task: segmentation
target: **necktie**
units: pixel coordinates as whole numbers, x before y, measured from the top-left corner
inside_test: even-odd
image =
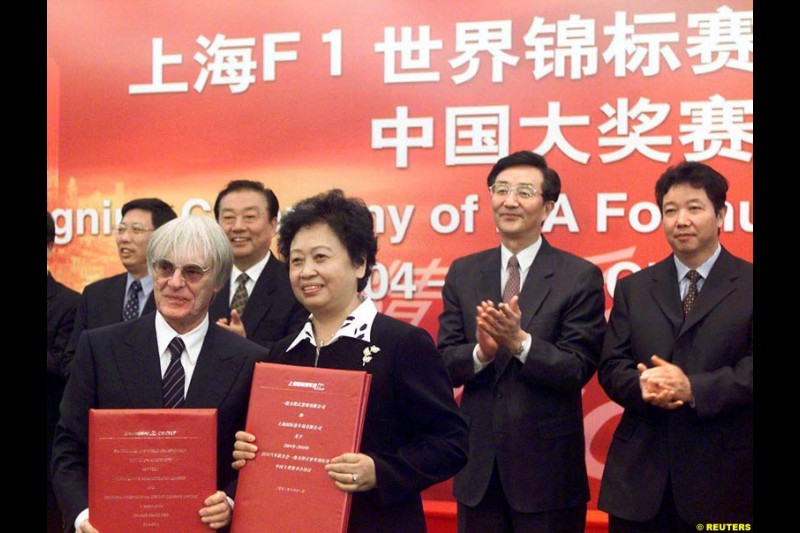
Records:
[[[520,290],[520,278],[519,263],[515,255],[512,255],[509,260],[507,268],[508,272],[508,278],[503,293],[503,302],[508,303],[514,296],[519,294]]]
[[[683,314],[684,318],[688,315],[694,304],[698,293],[697,282],[701,277],[699,273],[694,270],[690,270],[686,275],[690,282],[689,287],[683,301]]]
[[[169,344],[168,348],[171,354],[171,359],[162,380],[162,397],[165,408],[173,408],[182,407],[184,402],[185,372],[180,359],[185,346],[184,342],[181,338],[176,336]]]
[[[134,280],[131,284],[128,290],[128,299],[123,310],[123,321],[128,321],[139,317],[139,301],[138,294],[141,289],[141,284],[139,280]]]
[[[246,282],[250,279],[246,273],[241,273],[237,279],[238,286],[237,287],[230,305],[232,311],[234,308],[239,313],[240,317],[243,313],[248,300],[248,294],[246,288]]]

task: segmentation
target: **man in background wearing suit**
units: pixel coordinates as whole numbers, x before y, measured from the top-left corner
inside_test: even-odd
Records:
[[[64,367],[64,356],[73,328],[76,309],[80,298],[80,294],[55,280],[48,267],[47,272],[47,465],[47,532],[62,532],[61,519],[52,489],[49,465],[51,456],[54,428],[59,416],[59,404],[63,395],[66,378]],[[55,222],[49,210],[47,216],[47,257],[48,263],[53,253],[55,235]]]
[[[541,234],[543,222],[552,211],[560,193],[560,178],[539,154],[523,150],[500,159],[491,170],[487,180],[501,246],[458,259],[450,266],[442,293],[444,309],[439,319],[438,343],[455,386],[464,385],[461,408],[470,419],[469,459],[465,468],[454,478],[454,495],[458,503],[458,532],[584,532],[589,489],[586,469],[581,390],[596,370],[605,325],[602,271],[588,261],[551,246]]]
[[[208,308],[214,293],[223,286],[233,260],[226,235],[213,220],[204,216],[186,216],[170,221],[154,233],[148,246],[147,259],[155,283],[154,291],[157,310],[136,320],[85,331],[80,338],[61,407],[61,418],[57,426],[53,454],[53,485],[67,523],[73,524],[78,532],[93,533],[97,531],[89,522],[88,495],[88,415],[91,408],[120,409],[177,407],[190,408],[214,408],[218,409],[217,462],[217,491],[204,500],[198,519],[213,529],[224,527],[230,522],[232,492],[235,485],[234,471],[230,467],[230,452],[235,441],[235,432],[244,425],[254,364],[267,356],[266,349],[209,322]],[[169,394],[162,393],[162,379],[176,385]]]
[[[257,181],[243,180],[233,180],[218,194],[214,207],[215,217],[227,236],[233,253],[234,263],[230,276],[212,303],[210,310],[211,320],[269,349],[277,341],[290,334],[298,333],[310,315],[297,301],[291,289],[287,266],[271,254],[270,247],[277,228],[279,207],[278,200],[273,191]]]
[[[142,198],[132,200],[123,205],[121,222],[113,229],[119,258],[127,272],[96,281],[85,287],[77,311],[74,328],[67,351],[67,364],[72,359],[81,333],[85,330],[134,319],[155,309],[153,297],[153,281],[148,272],[146,253],[148,244],[154,230],[177,216],[173,209],[163,201],[157,198]]]
[[[598,378],[608,396],[625,408],[607,456],[597,507],[608,512],[610,532],[660,532],[695,531],[710,523],[753,524],[753,264],[735,257],[720,245],[719,236],[726,210],[727,179],[710,167],[698,162],[685,162],[668,169],[655,184],[656,200],[662,212],[663,229],[674,254],[661,261],[617,282]]]

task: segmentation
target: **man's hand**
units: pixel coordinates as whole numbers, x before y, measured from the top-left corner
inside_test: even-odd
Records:
[[[233,469],[238,470],[244,467],[247,461],[255,458],[258,450],[256,445],[252,444],[255,440],[255,436],[244,431],[238,431],[235,435],[236,439],[234,446],[233,457],[235,460],[231,465]]]
[[[229,524],[231,519],[231,508],[224,491],[218,491],[204,500],[204,506],[199,512],[202,522],[207,525],[212,529],[219,529]]]
[[[482,302],[477,321],[479,329],[489,334],[496,344],[504,347],[515,354],[527,337],[526,333],[520,328],[521,315],[518,296],[514,296],[509,303],[500,303],[496,308],[491,301]]]
[[[486,329],[488,326],[484,318],[489,309],[493,309],[494,305],[492,301],[483,300],[480,305],[476,307],[476,336],[478,343],[477,358],[482,363],[487,363],[493,360],[499,347],[497,342]]]
[[[238,312],[235,309],[231,311],[231,315],[230,322],[227,318],[222,318],[218,319],[217,324],[227,330],[246,338],[246,332],[242,323],[241,318]]]
[[[375,487],[377,483],[375,469],[375,464],[373,459],[367,455],[359,453],[347,453],[331,459],[331,462],[324,467],[335,484],[340,490],[347,492],[367,491]]]
[[[680,367],[668,362],[654,354],[651,358],[654,366],[650,368],[641,363],[637,365],[643,400],[658,407],[666,409],[675,409],[685,404],[695,402],[689,379]]]

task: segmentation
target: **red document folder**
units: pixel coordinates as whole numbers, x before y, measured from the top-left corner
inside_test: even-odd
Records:
[[[245,431],[257,436],[258,454],[239,473],[232,527],[232,533],[260,533],[267,531],[278,533],[339,533],[347,530],[351,494],[338,490],[323,468],[329,460],[344,453],[358,451],[360,443],[372,375],[361,371],[337,370],[266,363],[257,363],[255,368]]]
[[[91,409],[89,415],[89,499],[90,523],[103,533],[145,531],[162,532],[209,532],[208,528],[200,520],[198,512],[203,506],[203,500],[216,491],[217,409]]]

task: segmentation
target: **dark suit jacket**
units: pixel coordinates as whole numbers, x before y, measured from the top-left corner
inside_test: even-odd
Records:
[[[61,406],[61,417],[56,428],[52,464],[54,489],[67,524],[71,525],[79,513],[88,506],[88,416],[90,408],[162,408],[161,373],[155,330],[155,312],[136,320],[86,331],[80,339]],[[218,408],[217,467],[217,482],[220,489],[232,496],[235,477],[230,465],[235,432],[244,427],[254,364],[268,355],[265,349],[212,323],[206,335],[186,397],[185,408]]]
[[[379,313],[372,326],[370,343],[346,336],[321,349],[318,367],[365,371],[372,375],[372,379],[360,451],[374,459],[378,486],[374,490],[353,493],[348,532],[414,533],[426,531],[420,492],[432,485],[450,478],[463,467],[467,457],[467,426],[454,400],[452,387],[441,358],[429,334],[421,329]],[[304,341],[286,353],[295,336],[290,336],[276,344],[270,353],[269,362],[314,367],[315,347]],[[363,349],[374,345],[381,348],[366,365],[363,361]]]
[[[256,282],[241,318],[248,339],[270,349],[275,342],[286,336],[299,333],[310,314],[296,299],[291,288],[286,264],[271,256]],[[215,322],[220,318],[230,319],[230,279],[228,279],[214,298],[209,309],[210,321]]]
[[[64,356],[73,327],[76,309],[80,298],[80,294],[55,280],[48,271],[47,278],[47,456],[49,461],[54,428],[59,416],[59,406],[66,381],[63,366]]]
[[[74,356],[81,333],[85,330],[118,323],[122,321],[123,304],[126,293],[127,272],[99,280],[86,286],[83,291],[76,314],[74,328],[67,350],[66,362],[68,371],[68,366]],[[155,311],[154,290],[149,296],[143,308],[141,316]]]
[[[443,290],[444,309],[439,318],[438,342],[454,384],[464,386],[461,407],[470,420],[469,460],[466,467],[455,477],[454,496],[462,504],[476,506],[484,496],[496,461],[504,491],[511,507],[520,512],[538,512],[585,504],[590,497],[586,471],[581,390],[596,370],[605,325],[603,279],[600,270],[588,261],[553,247],[544,239],[520,292],[521,327],[532,335],[532,343],[524,366],[505,349],[501,349],[491,364],[478,374],[474,372],[472,352],[476,344],[476,306],[483,300],[501,301],[501,256],[499,247],[455,260],[449,269]]]
[[[671,481],[677,509],[683,520],[690,523],[729,522],[752,522],[753,492],[753,265],[737,258],[723,249],[698,295],[690,315],[683,323],[676,269],[672,256],[618,282],[598,377],[603,388],[613,400],[625,408],[608,453],[597,506],[611,514],[628,520],[646,521],[654,517],[662,501],[668,477]],[[654,353],[679,366],[690,379],[696,406],[685,406],[673,411],[658,408],[642,401],[636,363],[652,366],[650,358]]]
[[[48,271],[47,278],[47,370],[49,376],[65,377],[63,369],[63,361],[69,340],[73,331],[77,307],[80,299],[80,294],[55,280]]]

